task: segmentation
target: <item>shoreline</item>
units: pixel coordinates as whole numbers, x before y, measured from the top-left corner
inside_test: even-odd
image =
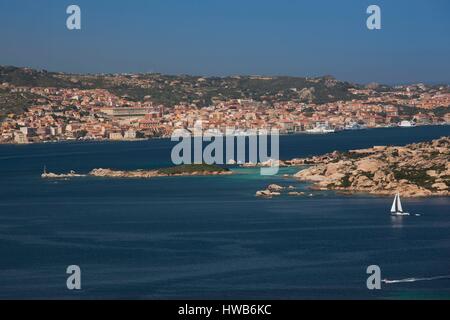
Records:
[[[58,179],[81,178],[85,177],[110,178],[141,179],[146,179],[162,177],[202,176],[220,176],[233,174],[233,171],[228,168],[224,168],[214,165],[192,164],[194,165],[184,165],[172,167],[155,169],[118,170],[107,168],[95,168],[85,174],[76,173],[76,172],[72,170],[68,173],[57,174],[55,173],[45,171],[41,174],[41,178],[51,180]]]
[[[33,145],[56,144],[95,143],[101,142],[114,143],[120,143],[139,142],[159,140],[170,140],[170,137],[153,137],[149,138],[129,139],[116,140],[112,139],[81,139],[77,140],[75,139],[57,140],[41,141],[24,143],[6,142],[0,142],[0,146],[28,146]],[[331,133],[309,133],[305,131],[296,132],[290,133],[283,133],[278,136],[331,136],[345,132],[355,132],[365,131],[387,129],[410,129],[428,127],[434,127],[449,126],[450,128],[450,123],[440,123],[436,124],[432,124],[418,125],[410,127],[390,126],[377,127],[367,128],[352,130],[341,130]]]
[[[379,196],[388,196],[398,192],[407,197],[450,196],[450,164],[448,160],[450,152],[450,136],[445,136],[431,141],[400,146],[374,146],[370,148],[351,150],[344,152],[335,151],[323,155],[300,159],[293,159],[299,164],[308,166],[292,176],[299,181],[311,183],[310,189],[320,191],[332,191],[352,194],[357,193],[366,193]]]

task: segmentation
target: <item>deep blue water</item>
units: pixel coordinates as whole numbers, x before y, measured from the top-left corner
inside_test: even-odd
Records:
[[[307,189],[308,185],[284,178],[282,174],[295,172],[294,168],[283,169],[276,177],[260,177],[258,169],[237,169],[235,175],[220,177],[185,177],[144,180],[102,179],[87,178],[56,181],[41,180],[40,175],[44,164],[53,172],[66,172],[72,169],[83,173],[98,167],[131,169],[169,165],[172,142],[164,140],[116,143],[101,142],[42,144],[23,146],[0,146],[0,298],[235,298],[297,299],[301,298],[450,298],[450,279],[392,284],[384,284],[381,291],[369,291],[366,287],[366,267],[375,263],[381,267],[383,278],[396,279],[450,275],[450,198],[404,199],[404,205],[408,211],[423,215],[394,220],[388,215],[392,199],[364,195],[344,196],[328,192],[312,192],[312,197],[283,197],[267,200],[254,198],[255,192],[272,182]],[[437,126],[406,129],[378,129],[319,136],[303,135],[281,137],[281,158],[285,159],[327,152],[389,144],[400,145],[450,135],[450,126]],[[82,268],[82,291],[76,292],[66,290],[66,266],[77,264]]]

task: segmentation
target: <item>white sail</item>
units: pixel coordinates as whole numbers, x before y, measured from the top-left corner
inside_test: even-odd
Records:
[[[391,212],[392,213],[396,213],[397,211],[397,206],[396,206],[397,204],[398,194],[396,194],[392,205]]]
[[[400,196],[398,193],[397,198],[397,212],[401,212],[402,214],[403,210],[401,202],[400,197]]]
[[[397,216],[409,216],[410,214],[403,211],[403,208],[401,202],[400,195],[398,192],[395,196],[394,201],[391,208],[391,214]]]

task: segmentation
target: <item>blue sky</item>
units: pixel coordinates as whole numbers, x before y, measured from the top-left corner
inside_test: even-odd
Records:
[[[370,0],[312,0],[308,1],[278,0],[132,0],[125,1],[105,0],[0,0],[0,64],[35,67],[56,71],[79,72],[158,72],[174,74],[216,75],[253,74],[307,76],[333,75],[339,79],[357,82],[408,83],[415,82],[450,83],[450,0],[394,0],[386,1]],[[82,31],[69,31],[66,27],[66,7],[71,4],[78,4],[82,11]],[[370,31],[366,28],[366,8],[371,4],[380,5],[382,12],[382,30]]]

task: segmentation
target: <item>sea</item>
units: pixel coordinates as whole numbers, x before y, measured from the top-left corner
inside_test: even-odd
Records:
[[[450,299],[450,197],[403,199],[404,209],[412,213],[411,217],[395,218],[388,215],[393,198],[361,194],[344,195],[329,191],[311,191],[308,183],[298,182],[290,176],[300,168],[282,168],[276,176],[262,176],[258,168],[232,168],[234,174],[228,176],[174,177],[143,179],[76,178],[46,181],[40,177],[45,165],[50,172],[62,173],[74,170],[83,174],[95,168],[135,169],[164,167],[171,164],[170,156],[174,141],[159,139],[133,142],[67,142],[24,145],[0,145],[0,299]],[[450,135],[450,125],[408,128],[393,128],[346,131],[324,135],[290,135],[280,137],[280,159],[286,159],[381,145],[403,145]],[[256,198],[254,193],[272,183],[295,187],[306,196],[282,196],[269,199]],[[381,289],[369,290],[367,286],[367,268],[374,265],[380,267]],[[72,265],[80,266],[81,290],[69,290],[67,268]]]

